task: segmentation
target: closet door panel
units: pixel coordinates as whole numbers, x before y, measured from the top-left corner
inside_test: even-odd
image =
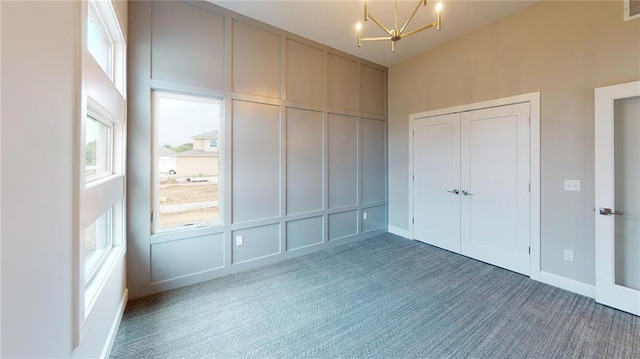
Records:
[[[451,114],[415,120],[414,125],[415,132],[414,139],[414,219],[414,238],[423,242],[458,253],[460,252],[460,197],[459,193],[460,175],[460,114]]]
[[[461,244],[462,254],[511,270],[525,274],[529,273],[529,149],[529,128],[528,123],[529,103],[472,111],[463,113],[461,119]]]

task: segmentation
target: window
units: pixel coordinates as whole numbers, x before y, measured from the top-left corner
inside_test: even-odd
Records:
[[[111,1],[98,1],[79,2],[83,12],[82,33],[82,87],[76,138],[78,144],[75,162],[78,172],[77,191],[78,197],[76,217],[77,254],[74,267],[75,286],[77,290],[74,304],[77,317],[74,333],[75,345],[79,344],[89,325],[84,325],[99,314],[92,315],[92,311],[105,291],[110,291],[106,285],[110,276],[115,275],[118,261],[122,262],[126,248],[125,225],[125,151],[126,103],[124,90],[126,81],[125,66],[125,40]]]
[[[112,174],[111,162],[112,152],[112,125],[108,125],[103,122],[89,116],[87,116],[85,124],[85,174],[87,182]]]
[[[217,139],[210,139],[209,144],[210,147],[217,147]]]
[[[113,53],[114,43],[110,36],[104,23],[94,2],[89,2],[88,10],[87,33],[87,49],[95,59],[110,79],[113,80]]]
[[[155,183],[153,232],[195,226],[205,226],[219,222],[220,218],[219,203],[220,199],[219,182],[221,166],[219,152],[209,150],[213,141],[217,145],[219,141],[210,139],[218,136],[222,111],[222,100],[219,99],[154,91],[153,96],[153,118],[156,135],[155,141],[157,150],[154,161]]]
[[[112,215],[112,208],[110,208],[94,222],[86,228],[85,233],[85,279],[90,280],[95,274],[100,265],[105,259],[109,251],[113,246],[113,232],[112,228],[113,224]]]

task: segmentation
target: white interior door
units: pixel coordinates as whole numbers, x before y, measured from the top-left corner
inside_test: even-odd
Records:
[[[461,114],[461,253],[468,256],[517,272],[528,275],[530,271],[530,261],[529,248],[530,244],[529,167],[530,160],[529,131],[529,102],[511,105],[466,112]]]
[[[640,81],[626,84],[600,88],[595,91],[595,123],[596,237],[596,301],[640,316],[640,150]]]
[[[458,253],[460,252],[460,145],[460,114],[450,114],[415,120],[414,123],[414,238],[427,243]]]

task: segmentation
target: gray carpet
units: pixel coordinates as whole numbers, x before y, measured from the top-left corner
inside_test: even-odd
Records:
[[[597,304],[591,299],[533,281],[521,275],[423,244],[388,234],[282,262],[263,268],[233,275],[129,302],[111,354],[113,358],[455,358],[640,358],[640,318]]]

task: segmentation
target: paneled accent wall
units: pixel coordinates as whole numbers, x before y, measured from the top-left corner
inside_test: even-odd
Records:
[[[137,297],[210,279],[223,275],[360,239],[387,231],[387,69],[204,2],[129,2],[129,16],[128,159],[128,284],[131,297]],[[152,192],[153,130],[151,95],[153,89],[219,98],[224,100],[224,117],[221,124],[220,149],[221,175],[219,179],[221,224],[212,226],[151,233]],[[237,236],[243,236],[243,245],[235,245]]]

